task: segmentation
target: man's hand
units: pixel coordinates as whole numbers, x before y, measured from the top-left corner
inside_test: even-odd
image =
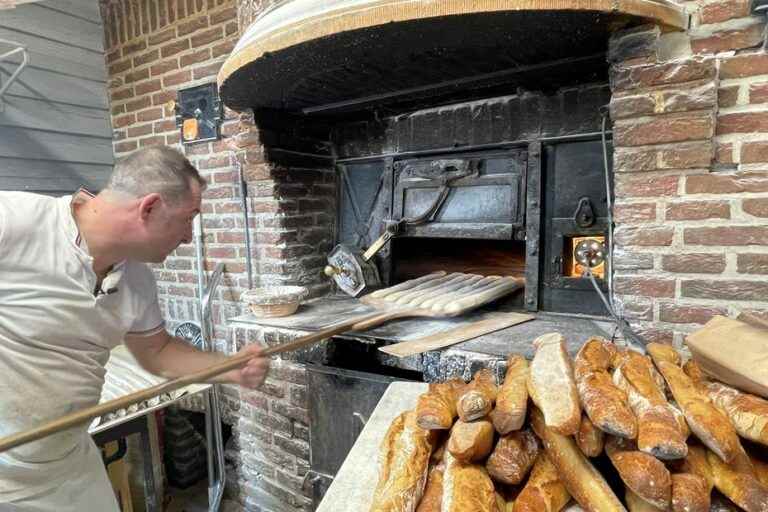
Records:
[[[263,348],[257,345],[253,344],[245,347],[236,354],[239,355],[249,353],[254,356],[240,369],[231,371],[224,375],[225,380],[249,389],[254,389],[260,386],[265,379],[269,369],[270,359],[261,355]]]

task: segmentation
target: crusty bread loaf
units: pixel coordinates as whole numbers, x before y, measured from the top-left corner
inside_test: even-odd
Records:
[[[527,387],[532,400],[541,411],[548,427],[562,435],[574,435],[578,430],[581,419],[581,409],[570,358],[566,352],[564,338],[559,333],[549,333],[541,336],[534,341],[536,352],[531,364]]]
[[[439,464],[430,468],[424,492],[422,497],[415,512],[440,512],[442,506],[443,484],[444,464]]]
[[[492,371],[488,369],[483,369],[476,372],[471,382],[465,386],[460,394],[457,405],[457,409],[459,417],[462,421],[467,422],[484,417],[489,414],[495,402],[498,392],[498,387],[496,383],[496,379]]]
[[[662,460],[671,460],[683,458],[687,452],[687,429],[683,431],[672,407],[667,400],[663,390],[658,385],[653,375],[654,370],[651,361],[646,357],[636,353],[626,356],[624,361],[614,372],[613,379],[616,384],[627,392],[629,403],[638,419],[638,449]]]
[[[559,477],[556,469],[544,452],[537,459],[527,483],[515,501],[514,512],[558,512],[570,501],[571,497]]]
[[[707,484],[707,493],[709,494],[714,486],[714,477],[711,466],[707,460],[706,452],[706,448],[698,444],[691,444],[688,449],[688,453],[685,458],[679,466],[680,472],[695,474],[703,478]]]
[[[443,477],[443,491],[441,512],[498,512],[494,485],[484,467],[476,464],[465,464],[459,461],[448,452],[445,457],[446,468]]]
[[[391,425],[381,444],[379,456],[379,481],[375,490],[371,512],[396,512],[414,510],[421,499],[427,479],[430,456],[436,442],[437,436],[435,432],[422,429],[416,424],[416,415],[414,411],[408,411],[397,417]]]
[[[625,486],[625,500],[629,512],[663,512],[662,509],[657,508],[641,498],[629,488]]]
[[[723,412],[729,417],[738,434],[747,439],[768,446],[768,401],[757,396],[742,392],[734,388],[715,381],[706,381],[704,386],[711,401]]]
[[[681,358],[678,352],[670,345],[653,342],[646,344],[646,348],[654,363],[658,363],[660,361],[665,361],[680,367],[681,362]]]
[[[637,437],[637,422],[634,414],[629,406],[626,392],[620,389],[614,384],[608,371],[615,354],[615,347],[599,338],[590,338],[581,348],[574,361],[574,375],[581,404],[594,425],[609,434],[631,439]]]
[[[524,357],[517,355],[510,355],[507,359],[507,369],[504,381],[499,389],[495,409],[490,413],[495,429],[502,435],[518,430],[522,427],[526,414],[528,397],[527,382],[529,371],[528,361]]]
[[[672,475],[672,512],[709,512],[710,506],[710,489],[705,478],[692,473],[677,473]]]
[[[768,486],[768,462],[753,456],[751,457],[751,461],[753,468],[753,475],[757,478],[759,482],[765,486]]]
[[[593,512],[611,512],[626,511],[603,477],[587,459],[578,448],[572,438],[559,434],[545,425],[543,413],[536,408],[532,408],[530,415],[531,422],[533,429],[544,445],[545,452],[556,468],[559,477],[572,497],[586,510]]]
[[[465,422],[461,420],[457,420],[452,429],[450,435],[446,448],[455,458],[462,462],[467,463],[486,458],[493,448],[494,430],[492,423],[486,419],[470,422]]]
[[[530,470],[539,453],[538,442],[535,435],[530,430],[526,430],[516,431],[499,438],[494,449],[486,462],[486,468],[493,480],[506,484],[520,484]]]
[[[465,385],[464,382],[456,379],[441,383],[430,384],[429,391],[419,396],[416,408],[417,422],[420,427],[426,429],[450,429],[457,415],[457,402],[459,394]]]
[[[659,360],[656,364],[665,379],[676,401],[681,408],[689,427],[699,439],[725,461],[733,462],[739,453],[740,445],[735,429],[728,419],[696,387],[692,381],[683,371],[680,367],[665,360]]]
[[[747,512],[764,512],[768,510],[768,488],[760,483],[754,475],[737,470],[734,465],[723,462],[719,456],[710,450],[707,450],[707,460],[711,467],[715,486],[721,493]]]
[[[670,472],[661,461],[651,455],[637,450],[633,441],[611,436],[607,437],[605,450],[625,485],[641,498],[660,509],[667,509],[671,504],[672,485]]]
[[[586,414],[583,414],[579,430],[574,437],[577,445],[584,455],[588,457],[596,457],[602,453],[604,447],[605,433],[594,425]]]

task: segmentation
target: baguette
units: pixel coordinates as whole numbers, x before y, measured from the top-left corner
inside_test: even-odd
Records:
[[[419,396],[416,408],[417,422],[420,427],[427,430],[438,429],[443,430],[450,429],[457,415],[457,402],[459,394],[465,385],[463,381],[455,379],[444,383],[430,384],[430,388],[428,392]]]
[[[435,432],[422,429],[416,424],[416,415],[414,411],[408,411],[397,417],[392,423],[381,444],[379,464],[379,481],[375,490],[371,512],[397,512],[405,510],[414,510],[422,497],[428,474],[430,456],[438,438]]]
[[[753,468],[754,475],[762,485],[768,486],[768,463],[762,460],[752,457],[751,461]]]
[[[713,381],[706,381],[703,385],[711,401],[725,414],[729,417],[738,434],[742,437],[763,445],[768,445],[768,401],[751,394],[745,393],[726,385]]]
[[[653,375],[654,370],[651,362],[647,357],[632,353],[614,372],[614,382],[627,392],[629,403],[638,419],[638,449],[662,460],[671,460],[683,458],[687,452],[687,428],[683,430],[674,409],[666,399],[663,388],[659,387]]]
[[[574,437],[577,445],[584,455],[588,457],[596,457],[603,452],[605,435],[603,431],[596,427],[594,425],[586,414],[583,415],[579,430]]]
[[[662,509],[657,508],[641,498],[629,488],[625,486],[625,499],[629,512],[662,512]]]
[[[440,512],[442,505],[443,486],[444,464],[439,464],[432,467],[429,471],[425,489],[422,497],[415,512]]]
[[[693,382],[683,371],[680,367],[661,359],[657,364],[675,399],[680,406],[690,428],[703,443],[726,462],[733,462],[739,454],[740,444],[735,430],[729,419],[725,416],[698,390]]]
[[[464,389],[461,393],[457,405],[458,416],[462,421],[467,422],[484,417],[489,414],[497,397],[498,389],[495,377],[492,371],[488,369],[483,369],[476,372],[472,380]]]
[[[707,451],[707,460],[712,469],[715,486],[721,493],[747,512],[765,512],[768,508],[768,488],[760,483],[756,477],[749,473],[741,471],[733,465],[723,462],[719,456],[712,451]]]
[[[570,500],[570,495],[561,481],[555,466],[543,452],[537,459],[527,483],[515,501],[514,512],[559,512]]]
[[[486,462],[486,468],[492,479],[500,483],[516,485],[520,483],[527,475],[534,463],[539,453],[539,448],[536,436],[528,429],[520,431],[516,431],[500,438]]]
[[[521,428],[525,419],[528,399],[527,382],[529,371],[528,361],[524,357],[517,355],[510,355],[507,359],[507,368],[504,381],[499,390],[496,402],[496,406],[491,415],[494,426],[499,434],[504,435]]]
[[[493,483],[484,467],[474,464],[465,464],[459,461],[448,452],[445,457],[446,461],[446,467],[443,478],[442,512],[497,512],[497,506],[496,495]]]
[[[609,434],[630,439],[636,438],[638,428],[636,418],[628,403],[627,393],[619,388],[613,383],[608,370],[615,355],[615,348],[611,345],[598,338],[591,338],[582,347],[575,358],[574,367],[574,375],[581,404],[594,425]]]
[[[707,494],[711,493],[714,483],[714,476],[712,468],[707,460],[706,450],[702,445],[690,445],[686,457],[679,466],[682,473],[683,472],[698,475],[704,479],[707,485]]]
[[[572,497],[586,510],[590,512],[611,512],[626,511],[603,477],[585,457],[578,448],[572,438],[559,434],[552,429],[546,426],[543,413],[536,408],[532,408],[530,416],[532,425],[535,432],[542,441],[547,455],[557,470],[559,477]]]
[[[705,478],[695,474],[689,473],[672,474],[672,498],[671,503],[673,512],[709,512],[710,508],[710,490],[707,482]]]
[[[539,337],[534,342],[536,353],[531,363],[528,381],[528,391],[533,401],[542,412],[546,425],[558,434],[570,436],[578,431],[581,420],[580,404],[570,359],[565,349],[564,337],[557,333],[550,333]]]
[[[635,444],[631,441],[612,436],[609,436],[606,442],[605,450],[613,465],[617,470],[624,484],[642,499],[660,509],[668,509],[671,503],[672,485],[670,473],[663,463],[651,455],[637,450]]]
[[[678,352],[670,345],[653,342],[646,344],[647,350],[653,360],[653,362],[657,364],[661,361],[665,361],[676,366],[680,366],[681,362],[681,358]]]
[[[494,433],[494,428],[490,421],[484,419],[472,422],[466,422],[459,420],[453,425],[446,448],[455,458],[461,462],[466,463],[474,462],[484,458],[490,453],[493,447]]]

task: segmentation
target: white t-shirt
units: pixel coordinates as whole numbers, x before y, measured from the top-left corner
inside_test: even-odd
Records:
[[[97,278],[92,267],[92,259],[79,235],[72,213],[72,202],[88,199],[84,193],[58,198],[19,192],[0,192],[0,437],[36,427],[45,422],[98,403],[110,349],[123,342],[125,335],[152,335],[163,329],[154,276],[145,264],[128,260],[116,265],[95,293]],[[94,470],[86,461],[93,460],[93,448],[85,424],[0,454],[0,503],[28,497],[59,485],[79,472]]]

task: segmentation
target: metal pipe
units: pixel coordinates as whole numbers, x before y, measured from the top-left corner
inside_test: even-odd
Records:
[[[482,150],[505,149],[517,147],[523,147],[533,142],[539,142],[543,143],[575,141],[596,139],[602,136],[603,131],[585,133],[529,139],[523,139],[515,141],[511,141],[456,147],[452,146],[448,147],[425,150],[410,151],[397,153],[389,153],[369,156],[359,157],[344,158],[336,160],[336,164],[355,163],[379,160],[386,158],[396,158],[417,157],[437,155],[459,153]],[[612,131],[606,131],[605,134],[612,134]]]
[[[607,109],[602,115],[602,121],[601,138],[603,154],[604,173],[606,190],[608,229],[607,259],[608,267],[606,274],[606,283],[608,290],[608,301],[612,309],[614,308],[613,293],[613,232],[612,201],[611,195],[610,174],[608,159],[606,131],[606,127],[608,115]]]
[[[246,262],[248,281],[248,289],[253,289],[253,284],[252,257],[251,250],[250,234],[247,195],[247,184],[244,177],[241,163],[235,157],[235,164],[237,168],[243,214],[244,228],[246,251]]]

